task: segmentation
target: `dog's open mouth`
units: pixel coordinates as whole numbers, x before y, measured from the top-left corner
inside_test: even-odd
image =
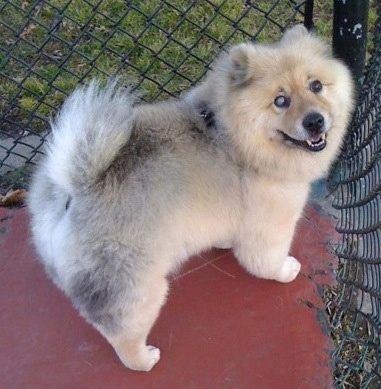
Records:
[[[297,146],[302,147],[310,151],[316,152],[321,151],[325,148],[327,144],[326,139],[326,133],[323,133],[311,136],[311,137],[305,140],[301,140],[295,139],[291,137],[282,131],[278,130],[280,134],[282,134],[283,137],[285,141],[288,141],[292,143]]]

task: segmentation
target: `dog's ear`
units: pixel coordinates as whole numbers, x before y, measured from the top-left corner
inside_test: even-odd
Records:
[[[309,32],[302,24],[299,24],[285,31],[285,32],[281,38],[279,44],[282,46],[305,45],[310,48],[313,47],[315,52],[320,55],[330,55],[331,51],[330,46],[325,44],[324,42],[316,37],[314,33]]]
[[[232,47],[228,55],[228,62],[227,60],[229,77],[231,82],[231,86],[235,87],[240,86],[246,86],[257,79],[261,78],[262,74],[268,70],[268,65],[274,58],[274,51],[270,46],[257,43],[243,43]]]
[[[230,78],[233,84],[237,86],[241,85],[246,84],[250,81],[252,75],[250,71],[250,62],[249,60],[251,52],[254,50],[253,44],[247,43],[243,43],[233,47],[232,48],[229,53],[229,72]]]
[[[285,31],[281,38],[280,42],[283,44],[285,43],[288,44],[296,41],[310,34],[309,33],[308,30],[301,24],[299,24]]]

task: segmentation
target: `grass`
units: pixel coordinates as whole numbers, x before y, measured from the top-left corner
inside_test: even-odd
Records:
[[[20,0],[9,0],[0,3],[0,22],[3,32],[0,36],[0,74],[2,86],[2,96],[0,100],[0,111],[6,112],[13,125],[24,125],[36,131],[47,127],[46,118],[50,116],[79,82],[84,82],[94,77],[105,79],[116,74],[123,83],[135,86],[147,100],[176,95],[203,77],[211,62],[222,48],[254,36],[260,41],[269,40],[279,37],[281,27],[289,23],[292,18],[297,22],[302,22],[302,16],[296,12],[291,2],[282,0],[275,8],[273,0],[263,0],[252,2],[256,8],[249,8],[247,0],[221,0],[197,1],[176,0],[165,3],[159,0],[104,0],[100,2],[93,0],[54,0],[39,2]],[[318,27],[323,29],[330,16],[329,6],[320,6],[320,15],[327,14],[319,19]]]
[[[369,389],[377,389],[381,383],[380,377],[375,375],[381,373],[378,363],[377,348],[375,341],[371,341],[373,333],[377,331],[373,324],[369,321],[369,318],[358,310],[359,296],[362,292],[352,290],[342,284],[325,288],[323,297],[326,305],[326,312],[331,332],[331,336],[336,347],[333,357],[336,362],[334,371],[335,387],[339,387],[343,389],[360,388]],[[352,274],[350,278],[357,278],[358,274]],[[343,270],[344,264],[340,264],[339,271]]]
[[[259,41],[266,41],[278,38],[282,27],[290,23],[303,21],[302,15],[296,11],[291,1],[260,0],[255,2],[244,0],[176,0],[165,2],[158,0],[54,0],[37,2],[25,0],[9,0],[0,2],[0,24],[3,30],[0,36],[0,81],[2,85],[2,96],[0,100],[0,111],[8,117],[1,131],[11,133],[18,128],[26,127],[36,131],[47,128],[46,118],[50,116],[77,84],[95,77],[102,79],[117,75],[122,83],[135,86],[146,100],[151,100],[176,95],[201,79],[212,61],[221,49],[253,36]],[[315,2],[314,17],[318,32],[329,41],[331,34],[332,6],[330,2],[320,0]],[[370,16],[374,19],[375,11]]]

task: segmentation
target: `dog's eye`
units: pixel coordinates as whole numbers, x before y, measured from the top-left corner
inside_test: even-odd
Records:
[[[318,93],[322,90],[323,86],[321,82],[319,80],[315,80],[311,82],[309,86],[310,90],[314,93]]]
[[[279,95],[281,96],[277,96],[274,100],[274,103],[276,107],[281,108],[287,108],[289,107],[291,102],[290,98],[286,97],[287,96]]]

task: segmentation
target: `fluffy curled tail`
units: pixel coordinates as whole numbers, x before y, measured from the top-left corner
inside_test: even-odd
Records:
[[[133,117],[133,104],[135,100],[132,94],[124,88],[118,88],[115,82],[111,82],[104,88],[100,87],[98,83],[94,81],[87,86],[78,88],[74,92],[66,101],[56,119],[52,124],[52,138],[48,145],[47,159],[46,164],[47,172],[51,180],[68,193],[73,194],[78,191],[84,190],[96,182],[98,178],[110,165],[123,145],[128,141],[131,132]]]

